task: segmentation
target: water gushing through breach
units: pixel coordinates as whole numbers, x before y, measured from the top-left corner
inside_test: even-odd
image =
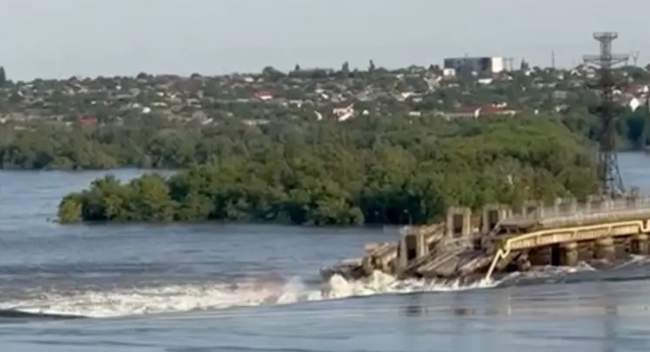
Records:
[[[357,281],[347,280],[337,274],[319,287],[309,287],[299,278],[292,278],[285,281],[247,282],[232,284],[197,284],[110,290],[104,291],[44,292],[29,298],[4,302],[0,306],[0,310],[9,310],[35,314],[40,314],[98,318],[200,311],[220,310],[235,307],[249,307],[265,305],[279,305],[382,294],[394,294],[420,292],[444,292],[493,287],[498,284],[479,282],[465,287],[458,282],[437,282],[430,280],[414,280],[400,281],[389,275],[375,271],[370,277]]]

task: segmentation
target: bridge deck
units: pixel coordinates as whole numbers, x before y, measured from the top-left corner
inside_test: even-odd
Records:
[[[570,223],[574,226],[562,226],[552,227],[518,235],[496,236],[495,241],[500,242],[491,266],[485,278],[490,279],[500,260],[507,258],[514,251],[519,251],[572,242],[594,241],[599,239],[638,235],[650,233],[650,210],[642,210],[607,214],[600,214],[604,217],[593,216],[593,224],[575,226],[578,222],[565,220],[566,224]],[[618,221],[607,221],[611,219],[621,219],[626,218],[628,220]],[[582,218],[580,222],[585,222]]]

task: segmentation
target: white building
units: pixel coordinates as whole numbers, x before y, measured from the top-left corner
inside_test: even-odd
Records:
[[[443,76],[446,77],[455,77],[456,75],[456,69],[452,68],[444,68],[443,71]]]
[[[333,113],[337,118],[339,122],[345,121],[353,117],[355,113],[354,104],[351,105],[343,108],[337,108],[333,109]]]
[[[502,57],[463,57],[459,58],[448,58],[444,60],[444,70],[453,69],[457,74],[466,73],[489,74],[495,74],[503,72],[506,70],[506,60]]]
[[[631,110],[634,112],[642,105],[641,100],[635,97],[634,97],[628,104]]]

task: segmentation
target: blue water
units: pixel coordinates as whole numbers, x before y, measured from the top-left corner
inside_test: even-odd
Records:
[[[588,351],[650,351],[650,266],[643,259],[607,273],[591,271],[559,272],[530,281],[509,280],[497,287],[466,290],[443,285],[410,283],[402,285],[382,281],[334,286],[320,282],[318,271],[322,266],[360,253],[365,242],[394,240],[397,228],[309,228],[207,224],[158,226],[142,225],[78,226],[64,227],[47,220],[55,217],[57,203],[63,194],[83,188],[104,172],[0,172],[0,351],[198,351]],[[650,155],[632,153],[620,155],[626,183],[640,186],[645,193],[650,195]],[[136,170],[113,171],[124,180],[142,173]]]

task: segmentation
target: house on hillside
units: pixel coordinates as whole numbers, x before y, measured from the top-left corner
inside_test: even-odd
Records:
[[[274,99],[274,97],[272,93],[268,91],[259,91],[254,94],[255,98],[256,98],[262,101],[270,101]]]
[[[498,116],[515,117],[518,113],[518,111],[509,108],[505,105],[494,104],[479,108],[479,117]]]
[[[515,117],[518,113],[518,111],[508,108],[507,104],[494,104],[478,107],[465,107],[453,112],[442,113],[443,117],[448,120],[461,119],[478,119],[483,117],[498,116]]]
[[[98,122],[98,120],[96,117],[92,116],[84,116],[79,119],[79,124],[83,127],[93,127],[97,126]]]
[[[337,108],[333,109],[333,113],[338,120],[340,122],[345,121],[353,117],[355,113],[354,104],[349,105],[349,106],[341,108]]]

